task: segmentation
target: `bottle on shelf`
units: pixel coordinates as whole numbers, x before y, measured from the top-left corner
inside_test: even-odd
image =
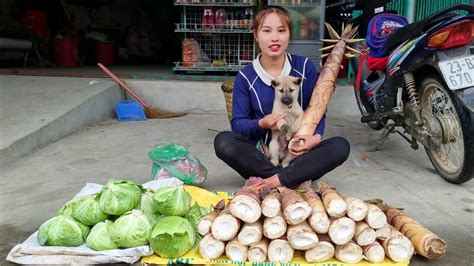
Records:
[[[229,29],[233,29],[234,23],[234,13],[232,9],[231,9],[226,12],[226,28]]]
[[[238,29],[240,26],[239,20],[240,20],[238,9],[234,9],[233,12],[234,14],[233,18],[234,16],[233,25],[233,29]]]
[[[235,27],[239,29],[243,28],[244,24],[244,14],[242,10],[240,9],[237,10],[238,14],[237,16],[238,18],[236,23],[237,27]]]
[[[253,18],[253,9],[251,8],[247,8],[245,12],[245,15],[246,27],[244,28],[251,29],[253,28],[254,19]]]
[[[248,28],[248,9],[245,9],[243,12],[243,18],[241,22],[241,28],[246,29]]]
[[[215,17],[215,28],[218,29],[224,29],[226,26],[226,13],[224,9],[222,8],[220,8],[216,10]]]
[[[203,11],[202,26],[203,29],[214,29],[215,27],[215,17],[213,8],[207,7],[205,7]]]
[[[246,9],[241,11],[242,17],[241,21],[240,22],[241,29],[246,29],[248,28],[248,24],[247,13],[246,15],[247,10]]]

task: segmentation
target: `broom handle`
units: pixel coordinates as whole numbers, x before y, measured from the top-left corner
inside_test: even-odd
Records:
[[[130,94],[144,107],[149,107],[149,105],[137,94],[126,84],[110,71],[110,70],[100,63],[98,63],[98,66],[109,76],[116,82],[125,90]]]

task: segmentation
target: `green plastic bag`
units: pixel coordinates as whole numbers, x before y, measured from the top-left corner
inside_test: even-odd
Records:
[[[149,157],[153,162],[151,175],[152,179],[163,179],[173,177],[180,179],[186,184],[193,185],[199,185],[204,183],[207,178],[207,170],[196,157],[191,154],[187,148],[178,144],[170,142],[152,149],[148,154]]]

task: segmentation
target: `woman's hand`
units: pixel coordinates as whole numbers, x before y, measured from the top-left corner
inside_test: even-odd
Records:
[[[271,114],[267,115],[261,119],[260,119],[258,123],[261,128],[266,129],[277,130],[277,126],[276,125],[279,120],[284,118],[286,116],[285,114],[281,115],[274,114]]]
[[[297,143],[302,140],[304,141],[304,145],[290,145],[289,150],[290,154],[296,157],[300,156],[310,151],[311,150],[321,142],[321,137],[320,133],[312,136],[295,136],[294,135],[293,140]]]

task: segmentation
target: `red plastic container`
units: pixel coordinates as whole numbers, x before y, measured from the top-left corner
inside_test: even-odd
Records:
[[[75,39],[54,39],[53,43],[54,57],[56,66],[69,67],[73,67],[77,66],[77,48],[79,40]]]
[[[109,66],[114,64],[115,51],[115,42],[113,41],[101,41],[95,43],[96,53],[96,59],[97,63],[101,63],[106,66]]]
[[[344,67],[339,71],[338,78],[343,78],[347,77],[348,63],[348,62],[347,58],[346,58],[342,60],[341,65]]]
[[[25,15],[20,19],[22,23],[31,27],[33,32],[39,37],[42,38],[46,38],[48,34],[47,13],[43,11],[39,10],[27,10]]]

